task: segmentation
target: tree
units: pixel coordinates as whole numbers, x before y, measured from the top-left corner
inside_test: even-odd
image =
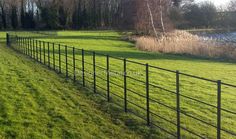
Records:
[[[56,29],[60,28],[67,29],[74,28],[72,29],[85,28],[105,28],[134,29],[138,32],[149,33],[154,34],[159,31],[164,32],[169,29],[168,24],[170,23],[168,17],[169,8],[172,4],[172,0],[104,0],[0,0],[0,12],[1,24],[3,28],[11,27],[15,28],[18,26],[22,28],[30,29],[34,28],[49,29]],[[174,2],[176,3],[180,3],[180,0]]]
[[[203,26],[210,27],[210,26],[214,26],[216,17],[217,15],[217,9],[215,5],[211,2],[205,2],[201,4],[200,7],[201,16],[202,18],[202,22]]]
[[[157,38],[157,33],[158,31],[164,33],[169,30],[171,30],[171,23],[168,16],[168,13],[171,6],[171,1],[165,0],[144,0],[146,1],[140,0],[136,0],[136,7],[135,24],[134,22],[135,28],[136,30],[141,33],[148,34],[152,34],[156,36]]]
[[[6,14],[6,0],[0,0],[0,4],[1,16],[2,24],[4,29],[8,28],[7,27],[7,23]]]
[[[59,19],[59,23],[65,30],[66,26],[67,20],[67,15],[63,7],[61,6],[60,5],[58,12],[59,16],[58,14]]]
[[[11,24],[14,29],[16,29],[18,26],[18,21],[17,8],[16,6],[12,6],[11,9]]]
[[[171,0],[173,1],[173,5],[177,7],[179,7],[181,2],[183,1],[181,0]]]
[[[231,11],[236,11],[236,0],[231,0],[228,6],[228,10]]]
[[[184,16],[187,21],[189,26],[192,27],[213,27],[215,23],[217,14],[217,10],[214,4],[210,2],[204,2],[199,5],[194,3],[192,5],[192,3],[188,5],[185,6],[184,13],[185,13]]]
[[[231,27],[235,28],[236,26],[236,0],[231,0],[228,6],[227,11],[225,17],[226,15],[226,21],[228,21],[228,25]]]
[[[21,28],[25,28],[25,15],[24,4],[24,0],[21,0],[21,3],[20,7],[21,5],[20,18],[21,24]]]

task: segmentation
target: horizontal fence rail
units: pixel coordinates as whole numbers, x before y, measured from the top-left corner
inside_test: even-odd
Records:
[[[236,99],[236,94],[231,91],[236,91],[236,86],[218,81],[167,69],[120,58],[76,48],[65,45],[42,41],[27,37],[23,37],[7,34],[7,45],[17,51],[27,55],[34,59],[38,62],[48,66],[51,69],[65,75],[66,79],[72,79],[75,83],[79,82],[82,86],[86,87],[96,94],[100,95],[105,98],[108,102],[112,102],[123,109],[125,113],[130,113],[144,121],[149,126],[153,126],[163,132],[167,138],[188,138],[188,135],[194,138],[236,138],[236,111],[234,107],[224,105],[224,103],[235,105]],[[202,88],[209,89],[210,95],[198,93]],[[137,75],[132,74],[136,69],[130,68],[132,64],[142,73]],[[209,99],[204,100],[200,99],[202,95]],[[205,87],[196,85],[202,81],[201,85],[208,85]],[[230,95],[225,102],[224,95]],[[228,124],[233,124],[228,128]],[[139,85],[139,89],[135,88]],[[225,90],[229,90],[226,94]],[[168,81],[171,84],[167,85]]]

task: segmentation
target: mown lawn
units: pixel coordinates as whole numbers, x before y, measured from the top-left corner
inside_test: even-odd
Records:
[[[236,80],[236,63],[231,61],[221,60],[214,60],[187,56],[144,52],[137,50],[132,42],[125,41],[121,39],[122,35],[120,33],[112,31],[60,31],[57,36],[49,36],[40,34],[21,32],[16,33],[21,36],[32,36],[39,40],[53,42],[67,45],[82,49],[96,51],[96,65],[103,68],[97,68],[96,71],[101,78],[97,79],[98,92],[105,95],[106,91],[106,74],[104,74],[104,68],[106,68],[106,57],[98,54],[100,53],[123,58],[127,58],[135,61],[173,70],[178,70],[182,72],[215,80],[221,80],[226,83],[235,84]],[[217,106],[217,85],[214,81],[213,83],[196,79],[181,75],[180,77],[180,81],[181,103],[181,111],[189,115],[206,122],[216,127],[217,109],[182,96],[187,96],[215,106]],[[150,86],[150,97],[158,102],[150,101],[150,109],[153,114],[151,114],[151,122],[163,128],[172,133],[176,134],[176,125],[172,124],[176,122],[176,112],[160,104],[164,104],[174,109],[176,108],[176,95],[168,92],[162,89]],[[144,110],[146,107],[146,99],[140,96],[141,95],[145,96],[145,84],[129,78],[127,79],[128,97],[128,109],[137,115],[145,118],[146,114]],[[123,85],[124,83],[122,74],[123,70],[123,60],[118,60],[110,57],[110,71],[117,74],[109,79],[116,84],[111,84],[111,98],[123,107]],[[215,128],[190,117],[183,114],[181,114],[181,126],[205,138],[216,138],[216,130]],[[176,91],[175,84],[175,73],[171,73],[153,68],[150,68],[150,83],[174,92]],[[236,112],[235,101],[236,103],[236,89],[222,85],[222,108],[235,112]],[[129,62],[127,62],[127,66],[128,76],[144,81],[145,81],[145,66]],[[222,111],[222,129],[236,133],[236,115]],[[76,50],[76,66],[77,79],[81,82],[81,50]],[[92,73],[92,53],[86,50],[85,55],[85,59],[86,63],[85,68],[86,72]],[[180,134],[184,138],[195,138],[197,137],[182,129]],[[93,76],[86,74],[86,85],[92,89],[92,84],[88,85],[93,81]],[[156,128],[163,138],[172,138],[174,137]],[[236,136],[232,136],[222,131],[222,138],[233,138]],[[58,45],[55,46],[56,56],[56,62],[58,59]],[[71,66],[69,66],[70,75],[74,74]],[[62,50],[62,53],[65,53],[64,46],[61,46]],[[69,49],[69,55],[71,58],[72,54],[71,49]],[[63,64],[63,73],[65,73],[65,64]],[[70,59],[68,64],[72,65],[72,60]],[[50,43],[50,52],[52,52],[52,46]],[[136,103],[139,107],[134,106],[132,103]],[[171,122],[168,122],[162,118],[163,117]],[[132,93],[133,91],[139,94],[139,95]],[[61,59],[65,60],[64,55]],[[146,123],[143,120],[143,125]],[[154,115],[156,114],[161,117]]]
[[[52,71],[49,70],[41,65],[36,63],[30,59],[10,49],[5,47],[3,43],[1,43],[0,48],[0,138],[27,138],[31,139],[36,138],[75,138],[73,139],[84,138],[142,138],[141,136],[126,127],[123,122],[100,110],[98,105],[92,101],[89,100],[89,96],[86,95],[87,91],[81,91],[71,83]]]

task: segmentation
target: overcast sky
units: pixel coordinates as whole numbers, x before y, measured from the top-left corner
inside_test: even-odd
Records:
[[[210,1],[211,1],[217,5],[215,6],[223,6],[227,4],[230,0],[194,0],[197,2]]]

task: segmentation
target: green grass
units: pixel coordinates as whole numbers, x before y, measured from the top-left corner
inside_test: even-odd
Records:
[[[236,64],[231,61],[206,59],[188,56],[143,52],[136,49],[133,43],[121,40],[121,34],[113,31],[59,31],[57,37],[53,37],[23,32],[18,33],[19,35],[24,36],[31,35],[40,40],[64,44],[78,48],[88,50],[93,50],[99,53],[108,54],[114,56],[126,58],[143,63],[148,63],[152,65],[173,70],[179,70],[182,72],[204,77],[214,80],[221,80],[227,83],[235,84],[236,78]],[[217,87],[216,83],[211,83],[181,75],[180,80],[181,84],[180,89],[182,95],[188,96],[211,104],[215,106],[217,105]],[[181,109],[183,112],[212,124],[212,125],[216,125],[216,109],[186,98],[181,96]],[[181,125],[186,128],[206,138],[216,138],[216,129],[198,121],[181,114]],[[175,92],[175,74],[166,72],[152,68],[150,68],[150,83]],[[176,96],[158,88],[150,87],[150,97],[173,108],[176,108]],[[222,86],[222,108],[236,112],[236,106],[234,105],[236,97],[236,89],[224,86]],[[150,105],[151,111],[175,123],[176,121],[176,113],[173,111],[155,102],[151,102]],[[128,62],[127,65],[128,75],[140,80],[145,81],[145,67]],[[232,132],[236,132],[236,116],[222,111],[222,128]],[[169,123],[151,114],[151,121],[174,134],[176,131],[176,126]],[[145,95],[145,86],[141,83],[128,78],[128,89],[133,90],[141,95]],[[113,100],[123,106],[123,100],[116,97],[115,94],[123,98],[123,88],[120,88],[114,85],[111,85],[111,96]],[[128,91],[128,100],[139,105],[141,107],[146,108],[145,99]],[[122,73],[123,69],[123,61],[111,58],[110,61],[111,64],[110,69],[115,72]],[[146,116],[145,111],[132,105],[131,103],[128,103],[128,109],[143,117]],[[102,67],[106,67],[106,58],[103,56],[97,55],[96,60],[96,64]],[[123,87],[123,76],[112,76],[111,81]],[[81,51],[76,51],[76,58],[78,59],[76,62],[77,67],[81,69]],[[184,138],[196,138],[193,135],[181,129],[181,136]],[[92,64],[92,53],[86,52],[85,61]],[[160,133],[162,138],[173,138],[157,128],[155,129]],[[100,79],[97,79],[97,85],[106,88],[106,82]],[[97,68],[96,70],[100,77],[105,78],[104,70]],[[222,138],[232,138],[234,137],[222,131]],[[92,72],[92,66],[86,63],[86,72]],[[81,80],[81,73],[78,68],[77,73],[77,77],[80,82]],[[86,74],[86,81],[92,81],[92,76]],[[100,88],[98,93],[105,94],[105,92]],[[69,56],[71,56],[71,50],[69,50]],[[74,71],[70,66],[70,72]],[[57,55],[55,59],[59,59]],[[62,57],[63,61],[66,57]],[[88,86],[89,82],[85,82]],[[140,73],[137,75],[134,73]]]
[[[31,139],[36,138],[101,138],[143,138],[140,135],[132,131],[125,126],[123,122],[100,110],[98,105],[92,101],[89,100],[89,96],[86,95],[87,92],[80,90],[68,81],[66,81],[61,77],[41,65],[22,55],[17,53],[1,44],[0,49],[0,126],[0,138],[27,138]]]

